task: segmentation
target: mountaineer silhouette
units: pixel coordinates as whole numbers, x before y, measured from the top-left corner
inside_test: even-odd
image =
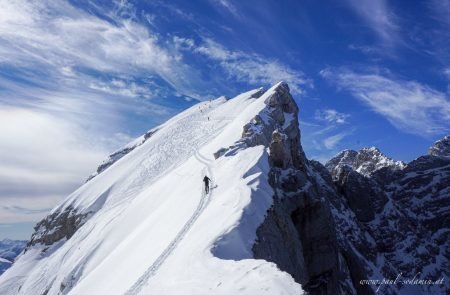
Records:
[[[210,185],[211,179],[205,175],[203,179],[203,181],[205,185],[205,193],[208,194],[210,190]]]

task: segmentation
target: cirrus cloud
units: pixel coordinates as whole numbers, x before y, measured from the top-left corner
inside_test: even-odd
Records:
[[[320,72],[321,76],[339,88],[347,91],[353,96],[371,108],[372,110],[386,118],[392,125],[403,132],[415,134],[425,137],[440,134],[444,134],[450,130],[450,102],[446,94],[421,83],[414,81],[408,81],[388,75],[383,75],[377,72],[373,73],[363,73],[357,72],[347,69],[334,69],[328,68]]]

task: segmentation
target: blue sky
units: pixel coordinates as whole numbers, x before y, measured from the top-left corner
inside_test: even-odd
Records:
[[[389,156],[407,162],[423,154],[434,141],[450,132],[450,0],[415,1],[359,0],[325,1],[214,0],[172,1],[73,1],[51,0],[44,1],[0,0],[0,163],[0,237],[28,238],[33,224],[72,191],[77,188],[108,154],[142,133],[198,101],[225,95],[231,97],[249,89],[268,86],[281,80],[287,81],[300,107],[299,119],[302,132],[302,143],[308,157],[324,161],[343,149],[376,146]]]

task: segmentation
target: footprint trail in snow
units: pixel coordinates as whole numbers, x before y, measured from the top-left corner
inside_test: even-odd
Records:
[[[201,199],[196,209],[193,214],[180,231],[172,241],[149,268],[146,271],[131,287],[125,294],[128,295],[132,295],[139,294],[143,287],[145,287],[149,279],[155,275],[158,270],[164,262],[171,254],[182,240],[198,218],[207,206],[213,194],[213,189],[210,190],[208,195],[202,188],[202,194]],[[205,165],[207,171],[212,183],[211,188],[217,187],[217,185],[214,186],[214,176],[211,168],[209,164],[210,160],[203,156],[202,156],[197,150],[194,155],[196,159],[200,162]]]

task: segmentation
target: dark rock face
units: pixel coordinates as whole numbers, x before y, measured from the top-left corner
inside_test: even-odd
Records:
[[[319,193],[314,178],[311,174],[308,162],[300,145],[300,133],[298,125],[298,108],[285,83],[281,83],[266,93],[265,104],[269,107],[253,118],[243,129],[242,138],[232,146],[221,149],[214,154],[216,158],[233,154],[239,149],[260,145],[265,145],[269,150],[269,164],[271,168],[268,178],[275,193],[273,206],[268,210],[266,218],[257,230],[257,239],[252,249],[254,257],[274,262],[283,270],[291,274],[297,282],[301,283],[305,289],[315,294],[336,294],[337,289],[343,294],[352,289],[350,274],[342,260],[338,245],[337,236],[329,204]]]
[[[49,215],[38,223],[34,228],[35,231],[32,236],[25,249],[26,252],[31,247],[37,244],[41,244],[49,246],[63,239],[70,239],[75,232],[83,225],[87,218],[88,214],[78,214],[76,210],[70,207],[62,212],[56,212]]]
[[[373,220],[375,216],[384,206],[387,201],[387,198],[382,191],[379,190],[373,180],[364,176],[345,165],[335,170],[334,180],[338,187],[338,191],[347,201],[350,208],[355,214],[358,220],[362,222],[367,222]]]
[[[245,125],[241,141],[230,147],[217,152],[217,156],[226,156],[238,148],[263,144],[269,147],[269,162],[271,169],[269,176],[269,183],[273,186],[275,193],[275,201],[266,218],[257,231],[257,240],[252,249],[255,257],[274,262],[282,269],[289,273],[308,290],[315,294],[335,294],[336,290],[346,291],[352,288],[349,284],[350,274],[340,269],[340,256],[336,234],[329,205],[317,192],[308,173],[308,163],[300,144],[300,133],[297,120],[298,108],[289,92],[287,84],[281,83],[274,89],[274,93],[266,98],[265,103],[269,106],[267,112],[256,116],[250,123]]]
[[[401,273],[403,278],[412,278],[419,273],[420,279],[430,279],[434,281],[450,275],[450,245],[450,174],[450,159],[445,157],[445,153],[439,153],[439,156],[422,156],[402,167],[388,165],[367,173],[358,172],[359,165],[354,166],[352,161],[337,161],[336,158],[343,158],[343,152],[328,162],[326,166],[333,177],[334,184],[339,194],[344,198],[350,212],[356,216],[357,222],[342,217],[344,210],[334,211],[334,218],[340,232],[343,228],[342,236],[348,239],[364,262],[367,276],[375,278],[374,273],[379,272],[378,277],[394,278]],[[417,286],[416,292],[443,294],[450,291],[449,285],[439,285]],[[383,292],[390,294],[406,294],[402,285],[384,287]],[[362,235],[346,230],[358,228]],[[443,151],[442,145],[443,139],[439,145],[439,151]],[[429,150],[437,151],[433,147]],[[361,243],[367,246],[361,247]]]

